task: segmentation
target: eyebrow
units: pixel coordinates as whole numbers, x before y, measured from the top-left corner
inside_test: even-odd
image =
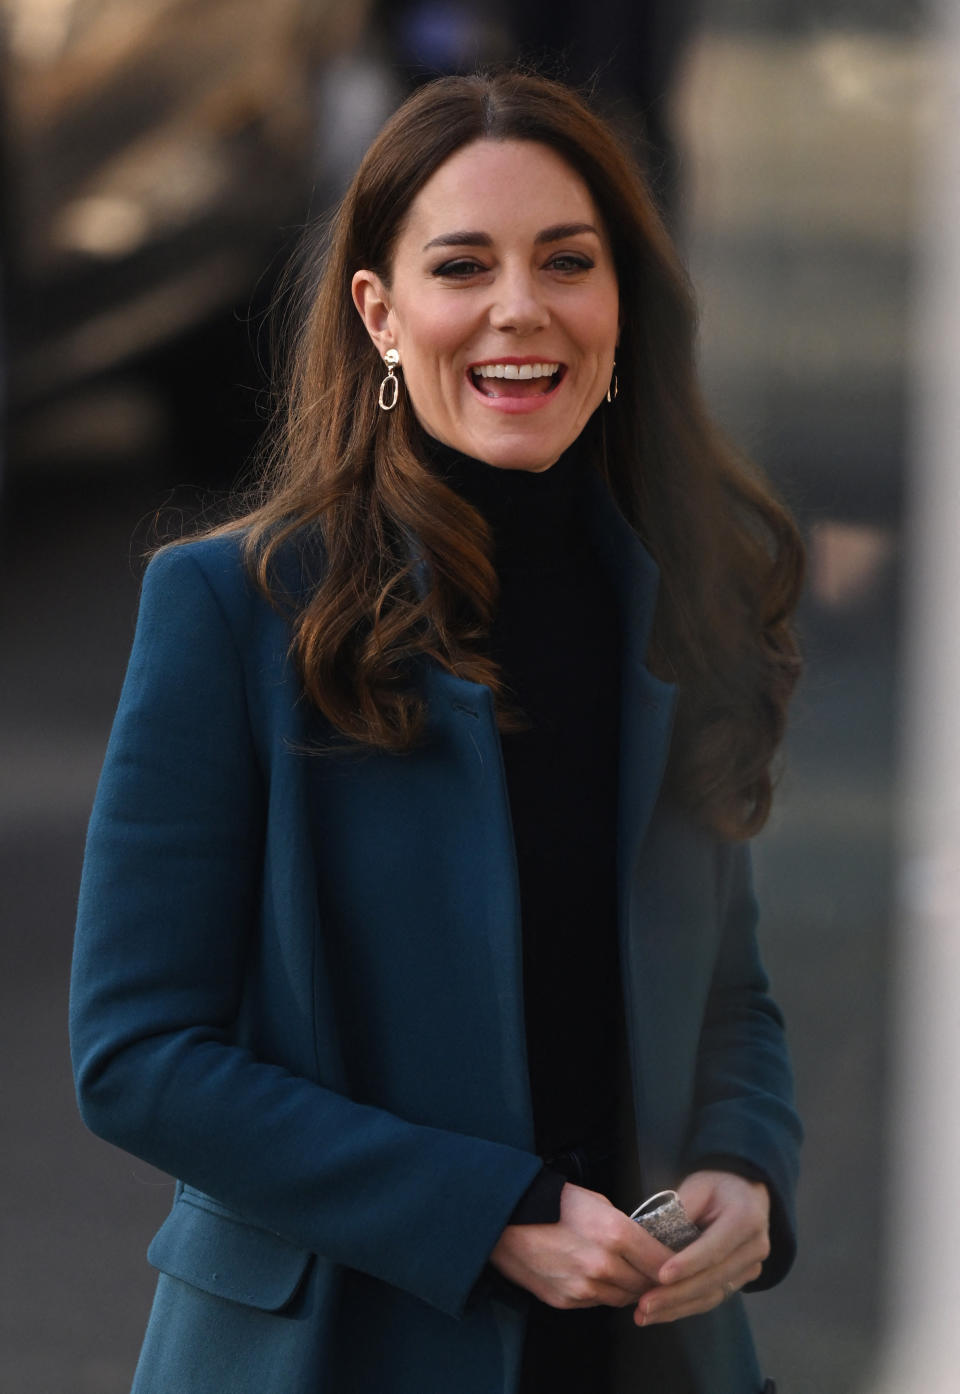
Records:
[[[422,251],[437,247],[480,246],[489,247],[494,241],[488,233],[475,230],[459,230],[440,235],[426,243]],[[540,231],[534,239],[536,244],[552,243],[585,233],[592,233],[599,238],[599,233],[596,227],[590,223],[576,222],[553,225]]]

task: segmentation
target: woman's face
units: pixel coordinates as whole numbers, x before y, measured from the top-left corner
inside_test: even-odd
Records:
[[[388,288],[369,270],[356,273],[353,297],[382,356],[390,347],[399,350],[402,382],[422,427],[446,445],[496,466],[540,471],[551,465],[578,436],[609,388],[618,333],[618,287],[607,233],[586,184],[553,149],[535,142],[478,140],[460,149],[439,167],[414,200],[398,235]]]

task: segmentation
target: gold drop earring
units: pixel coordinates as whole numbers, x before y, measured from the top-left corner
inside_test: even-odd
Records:
[[[618,394],[618,381],[616,371],[616,362],[614,361],[611,380],[606,395],[606,399],[607,403],[612,403],[616,398]]]
[[[395,369],[399,366],[400,360],[399,352],[391,347],[385,354],[383,360],[387,367],[387,376],[381,381],[378,397],[378,403],[381,410],[390,411],[396,406],[399,396],[399,381],[395,374]]]

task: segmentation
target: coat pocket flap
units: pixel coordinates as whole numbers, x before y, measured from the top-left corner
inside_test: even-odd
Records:
[[[287,1304],[294,1295],[313,1256],[273,1232],[252,1225],[202,1193],[185,1187],[148,1249],[148,1261],[160,1271],[210,1294],[267,1311],[277,1311]]]

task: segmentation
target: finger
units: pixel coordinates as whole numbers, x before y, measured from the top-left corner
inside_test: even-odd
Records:
[[[626,1220],[628,1228],[624,1229],[618,1245],[618,1251],[626,1262],[649,1283],[658,1283],[659,1275],[666,1262],[673,1256],[671,1250],[634,1221]]]
[[[601,1306],[607,1306],[613,1308],[624,1308],[638,1305],[638,1295],[636,1291],[629,1291],[616,1285],[598,1284],[593,1283],[583,1288],[575,1287],[558,1298],[550,1295],[544,1299],[551,1305],[564,1309],[577,1309]]]
[[[696,1275],[681,1283],[659,1286],[647,1295],[646,1301],[661,1309],[666,1306],[679,1305],[707,1300],[712,1307],[724,1293],[724,1284],[730,1283],[737,1289],[758,1277],[762,1269],[762,1260],[751,1248],[746,1247],[729,1258],[723,1265]]]
[[[684,1285],[682,1289],[675,1287],[653,1289],[638,1304],[634,1319],[639,1326],[675,1321],[684,1317],[709,1311],[731,1298],[746,1285],[760,1276],[762,1265],[759,1261],[748,1261],[724,1272],[715,1272]]]
[[[758,1215],[746,1216],[739,1212],[727,1211],[716,1219],[702,1234],[700,1238],[679,1253],[670,1255],[656,1275],[659,1284],[668,1285],[684,1281],[699,1273],[704,1273],[725,1263],[746,1246],[751,1246],[761,1260],[767,1257],[770,1250],[766,1220]]]
[[[628,1265],[622,1264],[608,1270],[585,1271],[567,1278],[562,1285],[548,1284],[535,1294],[548,1304],[563,1309],[599,1306],[624,1307],[636,1305],[639,1299],[651,1288],[651,1284],[642,1278]]]
[[[678,1254],[670,1253],[656,1272],[657,1284],[666,1285],[684,1282],[697,1275],[708,1272],[723,1263],[739,1245],[742,1239],[729,1224],[721,1220],[698,1240],[689,1245]]]
[[[762,1259],[752,1246],[746,1245],[727,1258],[723,1264],[697,1274],[681,1282],[658,1286],[649,1292],[643,1302],[646,1307],[660,1310],[706,1300],[712,1306],[723,1296],[725,1284],[731,1284],[738,1289],[758,1276],[762,1268]]]
[[[621,1306],[634,1304],[655,1286],[653,1279],[641,1273],[619,1254],[607,1254],[586,1269],[582,1281],[593,1285],[600,1296],[599,1300],[608,1305]]]

